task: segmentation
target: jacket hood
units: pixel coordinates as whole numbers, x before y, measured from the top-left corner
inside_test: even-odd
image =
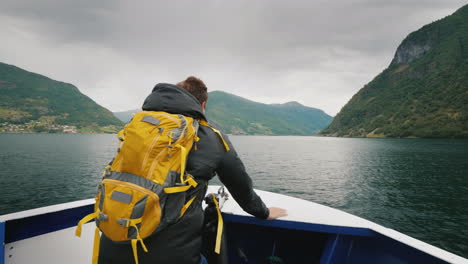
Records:
[[[197,119],[201,119],[206,120],[206,118],[199,102],[194,96],[184,89],[175,85],[171,84],[163,83],[159,83],[153,88],[152,92],[145,100],[143,104],[142,109],[146,111],[162,111],[167,112],[173,114],[180,114],[191,117]]]

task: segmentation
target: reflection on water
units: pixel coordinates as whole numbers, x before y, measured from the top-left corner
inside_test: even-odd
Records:
[[[464,242],[468,236],[468,208],[468,140],[390,139],[359,139],[300,137],[234,137],[232,139],[255,182],[257,188],[282,193],[320,203],[343,210],[381,224],[461,255],[468,257],[468,245]]]
[[[465,242],[468,235],[468,208],[468,141],[458,140],[390,139],[358,139],[301,137],[231,136],[232,141],[253,179],[256,188],[285,194],[320,203],[349,212],[394,229],[468,258],[468,246]],[[2,185],[0,214],[58,203],[93,197],[103,167],[114,155],[116,144],[114,135],[48,135],[44,134],[16,135],[2,134],[0,138],[0,178]]]
[[[2,184],[0,210],[0,214],[8,213],[42,206],[94,197],[99,178],[97,176],[105,164],[109,162],[115,150],[114,136],[106,135],[68,135],[46,134],[26,134],[22,135],[4,134],[0,136],[0,177]]]

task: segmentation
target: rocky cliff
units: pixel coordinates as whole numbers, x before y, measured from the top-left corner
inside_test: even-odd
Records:
[[[388,68],[366,85],[343,107],[329,127],[321,132],[323,135],[336,136],[363,137],[418,137],[441,138],[468,138],[468,5],[461,8],[449,16],[425,26],[407,36],[398,48],[393,59]]]

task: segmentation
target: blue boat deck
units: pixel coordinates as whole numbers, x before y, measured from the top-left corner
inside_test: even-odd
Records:
[[[273,256],[283,260],[283,263],[360,264],[447,263],[468,264],[468,260],[423,242],[365,220],[328,207],[282,195],[259,191],[258,193],[267,204],[284,207],[288,204],[289,216],[283,219],[270,221],[253,218],[241,210],[233,199],[228,200],[223,206],[223,216],[225,224],[225,244],[227,248],[229,263],[266,263],[266,259]],[[0,239],[4,247],[0,250],[0,264],[7,263],[90,263],[91,257],[94,223],[84,225],[82,238],[74,238],[74,228],[79,220],[93,211],[93,200],[90,199],[17,213],[0,217]]]

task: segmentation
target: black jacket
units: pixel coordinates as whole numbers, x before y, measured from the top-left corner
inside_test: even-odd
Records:
[[[194,176],[199,184],[194,190],[187,192],[187,200],[196,195],[196,199],[179,221],[173,225],[168,227],[155,235],[144,240],[149,252],[138,251],[140,263],[175,264],[198,264],[200,260],[200,254],[202,243],[201,235],[203,220],[202,201],[206,193],[207,182],[217,174],[222,183],[226,186],[232,196],[245,211],[259,218],[266,219],[269,213],[268,209],[252,188],[252,182],[243,165],[227,136],[223,135],[231,150],[226,151],[218,135],[209,128],[201,125],[197,133],[200,139],[190,153],[187,162],[187,172]],[[152,92],[146,99],[142,108],[149,111],[163,111],[175,114],[180,114],[198,119],[206,120],[198,100],[184,89],[174,85],[162,83],[155,86]],[[117,244],[102,236],[101,241],[99,263],[132,263],[134,258],[129,244]]]

